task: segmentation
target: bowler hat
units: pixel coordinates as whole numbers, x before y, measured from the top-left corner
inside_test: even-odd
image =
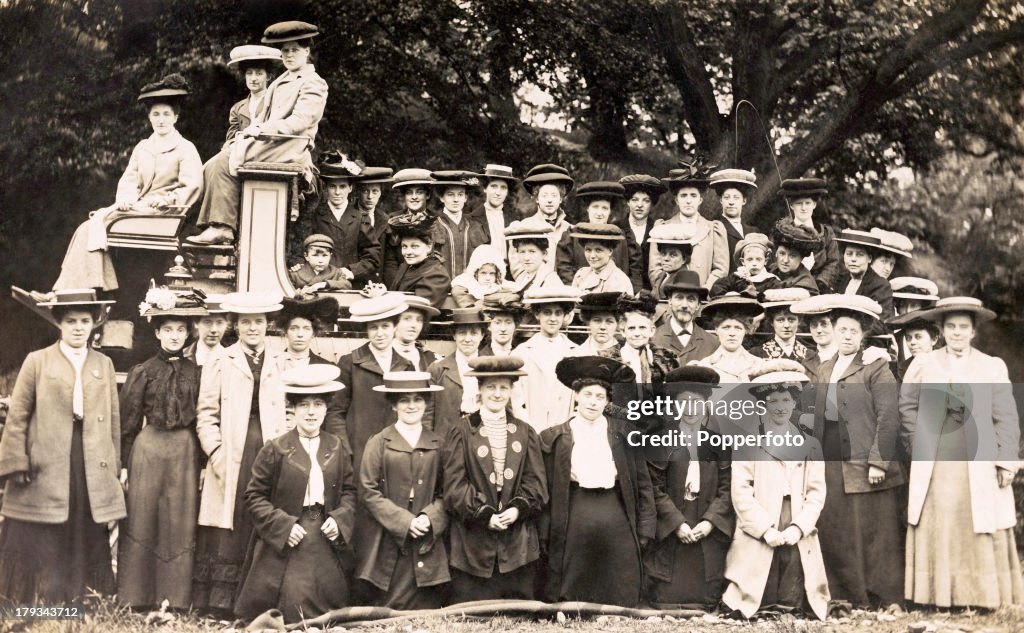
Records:
[[[480,310],[476,308],[456,308],[452,310],[452,322],[453,326],[468,325],[486,325],[488,321]]]
[[[513,171],[511,167],[495,164],[487,164],[479,176],[486,180],[492,180],[496,179],[509,181],[511,183],[520,181],[519,179],[513,176]]]
[[[681,269],[674,272],[662,286],[663,293],[666,297],[670,297],[675,292],[696,293],[701,301],[706,300],[709,290],[700,284],[700,276],[694,271]]]

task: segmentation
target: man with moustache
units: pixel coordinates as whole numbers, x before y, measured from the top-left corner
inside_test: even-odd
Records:
[[[662,286],[668,298],[668,303],[671,317],[656,329],[651,342],[653,346],[662,348],[674,354],[680,367],[692,361],[704,359],[719,347],[718,339],[693,322],[701,302],[707,298],[709,290],[701,285],[699,276],[695,271],[679,270]]]

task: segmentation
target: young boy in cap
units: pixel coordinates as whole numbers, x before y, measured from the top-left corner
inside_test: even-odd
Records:
[[[345,270],[334,266],[331,261],[335,247],[333,240],[325,234],[313,234],[306,238],[303,243],[305,261],[289,271],[289,278],[299,293],[308,295],[327,290],[349,290],[353,288],[351,278],[345,275]]]

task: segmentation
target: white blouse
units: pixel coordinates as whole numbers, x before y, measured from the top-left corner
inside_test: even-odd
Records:
[[[570,475],[572,480],[577,482],[583,488],[610,489],[614,487],[617,473],[608,437],[608,420],[603,416],[590,423],[577,414],[569,423],[573,438]]]

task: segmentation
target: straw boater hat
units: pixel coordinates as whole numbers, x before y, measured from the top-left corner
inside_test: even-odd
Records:
[[[281,44],[292,41],[299,41],[310,40],[320,34],[317,26],[308,23],[299,21],[286,21],[273,24],[265,29],[261,42],[264,44]]]
[[[466,372],[466,376],[475,377],[479,379],[506,377],[514,381],[522,376],[529,375],[526,371],[522,369],[525,363],[521,358],[514,356],[478,356],[467,360],[471,370]]]
[[[617,316],[619,315],[619,300],[624,293],[618,292],[594,292],[582,296],[577,307],[582,319],[585,321],[595,314],[608,313]]]
[[[373,391],[388,393],[422,393],[442,391],[445,387],[438,385],[430,384],[431,375],[427,372],[413,371],[399,371],[397,372],[386,372],[383,376],[384,385],[373,386]]]
[[[225,295],[221,294],[210,294],[206,295],[205,304],[208,314],[223,314],[227,311],[223,309],[222,304]]]
[[[570,232],[570,237],[582,241],[613,242],[621,241],[625,239],[622,229],[614,224],[606,223],[591,223],[579,223],[575,225],[575,229]]]
[[[401,295],[407,305],[407,310],[415,310],[423,313],[424,317],[428,319],[440,315],[440,310],[434,307],[427,298],[416,295]]]
[[[512,168],[508,166],[495,164],[487,164],[479,176],[486,182],[494,179],[508,181],[509,185],[519,182],[518,178],[514,177]]]
[[[259,45],[243,45],[232,48],[229,55],[228,67],[244,65],[247,63],[258,63],[267,67],[279,66],[282,62],[282,55],[280,49],[272,47]]]
[[[760,303],[753,298],[739,293],[730,292],[709,302],[701,307],[696,318],[698,325],[703,328],[710,329],[714,320],[720,316],[726,315],[739,319],[753,319],[763,314],[764,310]]]
[[[783,180],[779,192],[783,196],[790,199],[797,199],[806,198],[817,199],[827,194],[827,184],[825,180],[818,178],[797,178]]]
[[[378,184],[383,185],[393,183],[393,169],[386,167],[368,166],[363,168],[362,172],[356,182],[361,185]]]
[[[930,302],[934,302],[939,300],[938,289],[937,285],[930,280],[918,277],[898,277],[890,280],[890,284],[892,291],[892,295],[894,299],[906,299]]]
[[[565,186],[566,190],[571,190],[574,185],[574,181],[569,174],[568,170],[560,166],[552,164],[541,164],[533,167],[528,171],[522,183],[525,190],[531,195],[533,194],[535,189],[546,184],[553,184]]]
[[[844,229],[836,236],[835,241],[847,244],[861,246],[865,248],[870,252],[874,252],[879,246],[881,242],[879,238],[865,231],[850,229]]]
[[[795,303],[810,297],[810,293],[807,289],[796,287],[778,288],[765,290],[762,296],[761,306],[767,311],[777,310],[783,308],[788,308]]]
[[[358,300],[349,307],[350,320],[354,322],[371,322],[391,318],[407,310],[409,306],[406,300],[406,296],[399,293],[387,293],[378,297]]]
[[[505,228],[504,232],[505,240],[512,243],[513,247],[518,240],[526,240],[539,243],[542,239],[547,249],[549,236],[554,230],[553,226],[549,223],[541,218],[534,215],[521,220],[517,220],[512,222]]]
[[[442,193],[449,187],[462,187],[468,189],[477,189],[480,185],[480,175],[474,172],[463,170],[445,170],[431,172],[431,176],[434,180],[430,184],[437,193]]]
[[[611,201],[622,199],[624,197],[625,189],[620,183],[612,181],[592,181],[582,185],[575,191],[575,199],[580,200],[601,199]]]
[[[709,187],[721,196],[726,189],[733,188],[738,189],[743,195],[748,196],[757,188],[756,177],[753,171],[738,169],[723,169],[710,174]]]
[[[559,304],[566,308],[567,311],[571,310],[580,300],[581,295],[579,289],[569,286],[555,284],[553,285],[539,288],[532,285],[524,294],[523,303],[531,308],[545,304]]]
[[[681,292],[696,293],[701,301],[707,300],[709,292],[707,288],[701,285],[699,275],[694,271],[681,269],[674,272],[662,286],[663,293],[666,297],[670,297],[673,292]]]
[[[270,292],[238,292],[228,294],[223,297],[221,306],[224,311],[235,314],[268,314],[276,312],[283,307],[281,294]]]
[[[933,307],[913,312],[915,317],[935,322],[940,324],[947,315],[959,313],[967,313],[973,315],[976,323],[991,321],[997,317],[996,313],[990,309],[984,307],[983,303],[976,298],[963,296],[940,298]]]
[[[914,246],[910,239],[904,235],[897,232],[884,230],[879,228],[872,228],[869,233],[879,239],[880,243],[874,248],[883,251],[907,258],[913,258],[912,253]]]
[[[140,91],[137,101],[150,105],[157,103],[177,103],[184,99],[189,93],[189,84],[183,76],[177,73],[171,73],[159,81],[147,84]]]
[[[558,362],[555,369],[557,378],[562,384],[571,389],[576,380],[590,379],[597,380],[610,384],[623,383],[633,383],[635,379],[635,372],[627,365],[614,359],[598,356],[579,356],[564,358]]]
[[[764,251],[766,259],[774,248],[773,244],[765,234],[759,233],[748,233],[745,237],[736,244],[733,255],[735,259],[739,259],[745,248],[749,246],[760,246]]]
[[[681,223],[672,223],[666,222],[655,226],[651,228],[648,234],[648,242],[658,244],[672,244],[692,251],[693,245],[693,237]]]
[[[788,359],[774,359],[765,362],[750,372],[751,384],[749,390],[756,398],[763,399],[781,387],[788,390],[798,399],[804,383],[810,380],[806,373],[804,368],[799,362]]]
[[[790,305],[790,310],[793,314],[802,315],[826,315],[832,310],[835,304],[834,295],[827,294],[823,295],[814,295]]]
[[[790,310],[796,314],[819,314],[854,313],[870,317],[875,320],[881,319],[882,307],[878,302],[866,296],[841,294],[823,294],[795,303]],[[795,310],[802,310],[799,313]]]
[[[700,394],[707,400],[720,383],[720,375],[715,369],[700,365],[685,365],[669,371],[665,377],[662,393],[670,393],[675,394],[685,390],[694,391]]]
[[[340,375],[340,368],[333,364],[308,364],[310,365],[293,367],[282,372],[280,378],[283,385],[283,391],[287,394],[323,394],[335,392],[345,388],[345,385],[337,380]]]
[[[345,154],[335,150],[332,150],[321,153],[319,164],[320,177],[325,180],[336,180],[341,179],[354,181],[362,175],[364,167],[361,163],[352,160]]]
[[[656,203],[667,190],[660,180],[652,176],[644,174],[632,174],[620,178],[619,183],[623,186],[624,192],[624,197],[628,199],[638,192],[642,192],[646,193],[650,196],[652,203]]]
[[[392,189],[398,189],[417,185],[424,186],[428,186],[433,183],[430,170],[418,168],[406,168],[394,173],[392,181]]]
[[[303,318],[310,321],[319,321],[325,324],[333,324],[337,319],[339,308],[338,302],[332,297],[325,296],[311,299],[283,298],[283,309],[277,315],[276,320],[280,329],[284,329],[292,318]]]
[[[795,251],[804,257],[821,249],[823,244],[821,235],[805,227],[795,225],[791,218],[783,218],[775,223],[772,233],[772,241],[778,246],[784,246],[788,249]]]
[[[115,304],[114,300],[98,300],[95,289],[69,289],[54,291],[52,300],[36,303],[37,307],[49,308],[42,316],[53,325],[59,328],[59,323],[52,313],[53,308],[77,306],[94,314],[94,329],[100,326],[106,320],[108,306]]]

